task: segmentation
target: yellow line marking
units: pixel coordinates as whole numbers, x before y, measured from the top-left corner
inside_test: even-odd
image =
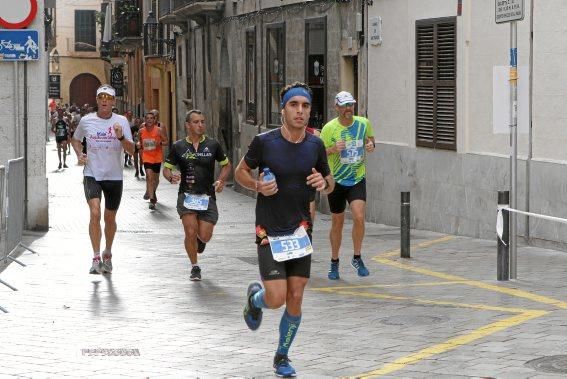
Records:
[[[394,372],[402,369],[408,365],[412,364],[435,355],[447,352],[474,341],[523,323],[528,321],[545,315],[550,312],[545,311],[532,310],[500,320],[477,329],[467,334],[452,338],[444,342],[430,346],[415,353],[397,359],[391,363],[386,364],[382,368],[354,376],[357,378],[369,378],[376,377]]]
[[[445,236],[434,240],[426,241],[425,241],[414,246],[410,246],[410,248],[424,248],[429,247],[433,245],[455,239],[455,236],[452,236],[448,235],[450,236]],[[395,249],[381,253],[376,257],[384,257],[384,258],[388,257],[399,256],[400,254],[400,249],[398,248],[399,249]]]
[[[403,287],[401,288],[409,287],[432,286],[438,286],[456,284],[462,283],[462,281],[437,281],[435,282],[423,282],[403,284],[397,284],[375,285],[364,285],[342,286],[322,287],[312,288],[308,290],[326,290],[351,289],[374,288],[392,288]]]
[[[411,266],[405,263],[383,258],[376,257],[372,259],[379,263],[406,270],[416,272],[421,274],[438,278],[450,281],[457,281],[463,284],[495,292],[502,293],[512,296],[527,299],[536,302],[554,306],[564,309],[567,309],[567,302],[540,295],[535,294],[522,290],[498,286],[473,280],[470,280],[459,276],[438,272],[423,268]]]
[[[406,297],[402,296],[381,294],[369,292],[365,292],[341,290],[334,290],[331,288],[318,288],[317,291],[330,293],[334,293],[340,295],[346,295],[378,299],[393,300],[408,301],[423,304],[457,307],[460,308],[467,308],[479,310],[493,311],[517,313],[525,313],[533,311],[529,309],[497,306],[493,306],[482,304],[471,304],[447,301],[429,300]]]

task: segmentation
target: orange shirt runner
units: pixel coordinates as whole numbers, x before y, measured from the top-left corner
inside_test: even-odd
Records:
[[[161,133],[162,133],[161,128],[156,125],[152,125],[150,128],[146,126],[140,129],[139,134],[139,140],[141,147],[142,151],[142,155],[144,163],[163,163],[162,141],[163,141]]]

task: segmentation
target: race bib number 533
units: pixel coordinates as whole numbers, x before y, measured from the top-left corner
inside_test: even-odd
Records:
[[[272,237],[268,236],[268,240],[270,244],[271,249],[274,260],[281,262],[306,256],[311,254],[313,250],[309,237],[304,227],[302,226],[295,230],[293,234],[285,236]]]

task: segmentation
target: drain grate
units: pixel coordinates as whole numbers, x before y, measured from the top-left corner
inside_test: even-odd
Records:
[[[429,316],[425,315],[421,316],[405,315],[401,315],[399,316],[393,316],[385,318],[380,320],[380,323],[387,325],[396,326],[408,326],[429,325],[436,324],[448,321],[449,317],[439,316]]]
[[[541,372],[552,373],[567,374],[567,355],[556,355],[552,356],[548,356],[532,360],[525,363],[525,366],[527,366]]]
[[[135,349],[121,348],[117,349],[107,348],[95,348],[91,349],[81,349],[82,355],[85,356],[140,356],[139,349]]]

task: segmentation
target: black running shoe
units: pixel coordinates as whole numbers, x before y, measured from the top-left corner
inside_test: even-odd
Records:
[[[206,243],[201,241],[197,236],[198,252],[199,254],[203,253],[206,247]]]
[[[189,279],[192,281],[201,281],[201,270],[199,266],[195,266],[191,269],[191,273]]]
[[[62,168],[62,164],[60,163],[59,162],[58,169],[61,169]]]

